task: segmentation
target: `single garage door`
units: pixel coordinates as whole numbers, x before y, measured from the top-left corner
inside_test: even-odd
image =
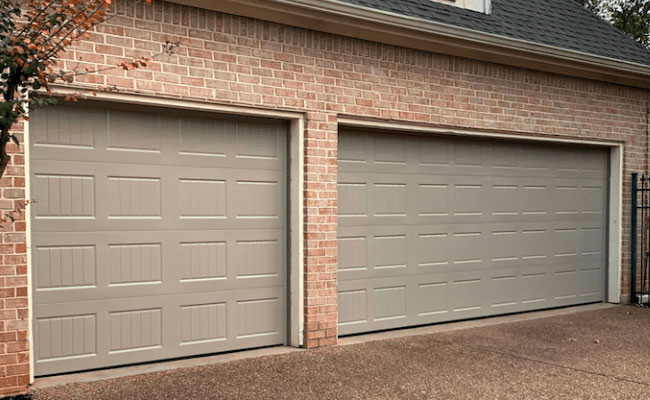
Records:
[[[32,242],[35,360],[35,374],[43,375],[285,343],[286,333],[286,226],[287,124],[270,121],[253,121],[163,110],[137,109],[95,104],[84,106],[58,106],[35,111],[30,123],[31,151]]]
[[[607,151],[601,148],[555,145],[526,142],[469,139],[369,132],[342,131],[339,140],[339,237],[338,294],[340,335],[560,306],[604,301],[606,258]]]

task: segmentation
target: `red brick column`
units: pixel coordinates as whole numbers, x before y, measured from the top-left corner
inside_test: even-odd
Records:
[[[305,132],[305,190],[304,194],[305,242],[304,276],[305,284],[304,312],[305,310],[304,345],[308,348],[337,344],[337,169],[337,115],[316,112],[307,114],[307,126]]]
[[[0,209],[4,221],[0,224],[2,231],[0,243],[0,397],[25,392],[29,383],[29,346],[28,337],[29,321],[26,241],[25,202],[25,159],[22,145],[19,149],[10,142],[8,149],[12,155],[12,159],[0,181],[1,196],[0,201]],[[22,133],[15,133],[23,144]],[[17,131],[22,132],[22,126],[19,124]]]

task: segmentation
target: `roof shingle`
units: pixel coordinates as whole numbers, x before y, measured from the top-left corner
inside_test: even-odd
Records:
[[[407,16],[456,26],[473,30],[576,51],[599,56],[650,66],[650,51],[609,24],[583,8],[573,0],[492,0],[492,11],[489,15],[427,0],[339,0],[348,3]]]

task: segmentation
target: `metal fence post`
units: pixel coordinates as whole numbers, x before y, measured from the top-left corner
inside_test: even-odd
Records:
[[[638,174],[636,173],[632,173],[632,182],[631,205],[631,235],[630,239],[631,257],[631,303],[636,302],[636,289],[637,251],[637,194],[638,186],[637,188]]]

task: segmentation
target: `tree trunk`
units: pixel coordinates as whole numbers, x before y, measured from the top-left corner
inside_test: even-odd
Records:
[[[0,177],[1,179],[4,175],[5,170],[11,159],[11,156],[7,153],[6,146],[9,141],[9,127],[7,126],[2,127],[2,132],[0,136]]]

